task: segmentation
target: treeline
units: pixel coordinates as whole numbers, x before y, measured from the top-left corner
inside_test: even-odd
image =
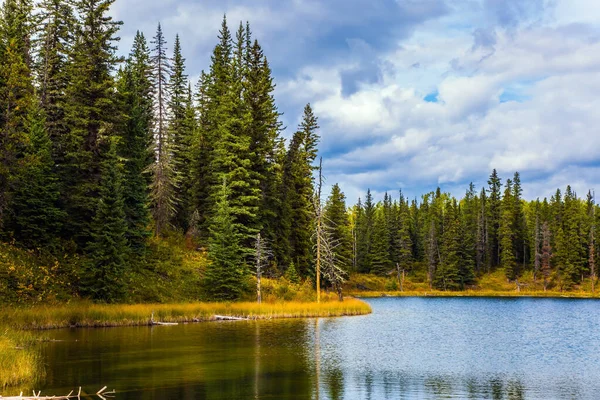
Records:
[[[383,201],[375,204],[370,193],[351,210],[352,222],[349,226],[352,233],[353,266],[356,271],[365,273],[386,274],[398,271],[426,271],[429,284],[433,287],[444,290],[463,289],[475,283],[477,277],[502,269],[507,279],[516,282],[526,273],[531,273],[533,279],[543,282],[545,290],[549,285],[564,291],[590,278],[594,288],[596,277],[595,255],[598,248],[595,239],[595,227],[598,221],[596,205],[592,193],[588,192],[586,198],[579,198],[569,185],[563,193],[559,190],[549,199],[527,201],[523,199],[519,172],[503,183],[495,169],[488,180],[488,186],[477,192],[472,183],[463,198],[459,200],[439,189],[425,195],[420,199],[409,200],[400,193],[396,200],[386,193]]]
[[[113,302],[124,297],[123,273],[148,256],[148,239],[184,233],[194,247],[207,249],[210,262],[205,278],[206,288],[213,298],[238,298],[250,271],[254,242],[259,232],[272,253],[266,272],[282,275],[292,264],[301,276],[311,275],[313,259],[312,241],[314,208],[313,175],[319,137],[317,119],[307,104],[302,120],[287,148],[281,134],[283,128],[273,94],[275,87],[267,58],[247,23],[232,34],[224,17],[209,68],[193,86],[188,77],[178,35],[169,47],[160,25],[150,41],[139,31],[127,58],[117,56],[118,31],[121,23],[108,16],[113,0],[43,0],[36,4],[31,0],[5,0],[0,17],[0,239],[22,247],[59,254],[67,252],[81,255],[83,261],[78,293],[100,300]]]

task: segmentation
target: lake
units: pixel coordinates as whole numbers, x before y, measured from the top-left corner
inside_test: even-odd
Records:
[[[81,385],[90,393],[105,385],[117,391],[117,399],[517,399],[596,399],[600,397],[600,303],[594,300],[505,298],[382,298],[365,300],[374,308],[371,315],[356,317],[259,321],[228,321],[171,326],[55,330],[42,333],[58,341],[42,344],[46,366],[46,380],[38,387],[45,394],[65,394]]]

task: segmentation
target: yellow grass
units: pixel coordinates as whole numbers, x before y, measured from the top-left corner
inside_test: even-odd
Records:
[[[18,335],[6,329],[0,331],[0,389],[10,386],[14,386],[33,381],[35,377],[39,376],[39,370],[40,364],[39,359],[39,355],[36,350],[31,348],[27,336],[20,331]]]
[[[256,319],[308,317],[327,317],[357,315],[366,314],[371,312],[370,306],[360,300],[349,298],[342,302],[330,301],[320,303],[294,302],[266,303],[260,304],[248,302],[216,303],[149,304],[125,305],[106,305],[87,303],[83,303],[51,307],[38,306],[26,308],[3,309],[0,313],[0,325],[9,326],[16,329],[48,329],[66,327],[101,327],[135,325],[146,325],[150,323],[151,315],[154,314],[154,320],[164,322],[178,322],[209,321],[214,319],[216,315],[222,315]]]

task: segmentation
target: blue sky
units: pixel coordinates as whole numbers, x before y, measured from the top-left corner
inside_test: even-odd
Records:
[[[325,175],[329,185],[338,181],[352,203],[369,188],[379,197],[384,192],[401,190],[413,197],[438,187],[460,196],[472,180],[480,189],[494,167],[505,180],[518,170],[524,183],[524,195],[528,198],[550,196],[556,188],[571,184],[581,196],[591,188],[600,188],[600,0],[255,0],[251,1],[185,0],[117,0],[111,13],[123,22],[121,52],[127,53],[136,29],[151,37],[160,21],[171,45],[176,33],[180,33],[189,76],[194,79],[207,67],[224,12],[233,30],[241,20],[250,22],[255,37],[261,42],[273,69],[277,87],[276,96],[289,137],[297,126],[304,104],[310,101],[320,120]]]

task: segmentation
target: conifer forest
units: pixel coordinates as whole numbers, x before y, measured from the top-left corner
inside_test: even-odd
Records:
[[[179,279],[191,282],[182,297],[190,299],[225,300],[244,298],[260,276],[315,283],[315,259],[320,255],[323,286],[340,293],[343,282],[352,274],[394,275],[400,272],[419,277],[432,288],[445,291],[463,290],[476,286],[480,278],[502,270],[505,280],[517,283],[527,273],[546,287],[566,291],[597,278],[595,229],[599,216],[592,191],[578,194],[570,187],[557,189],[549,199],[524,199],[519,172],[502,177],[495,169],[481,188],[471,184],[460,199],[438,188],[417,198],[407,198],[398,187],[376,200],[369,190],[363,199],[347,199],[342,188],[333,182],[324,193],[321,173],[328,160],[319,158],[319,137],[327,135],[311,105],[306,103],[299,126],[284,128],[274,95],[276,86],[268,60],[249,23],[222,19],[208,69],[194,82],[188,75],[181,43],[186,37],[165,37],[159,23],[154,32],[138,32],[126,58],[118,52],[120,22],[109,17],[112,0],[4,0],[0,16],[0,297],[9,302],[78,298],[107,302],[143,300],[161,301],[160,292]]]

